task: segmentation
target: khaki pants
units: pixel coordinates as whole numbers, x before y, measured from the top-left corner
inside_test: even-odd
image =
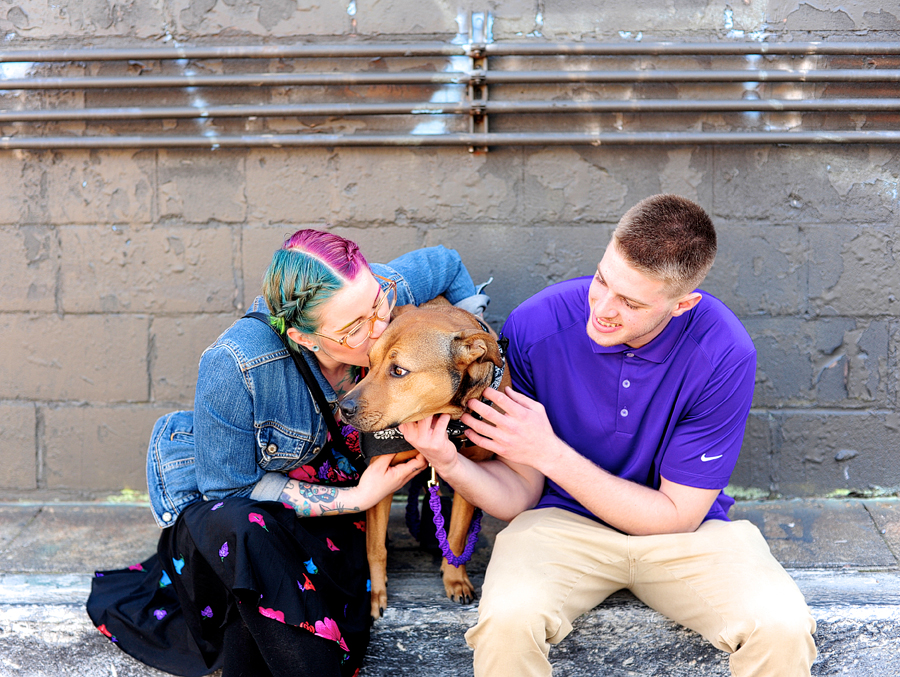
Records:
[[[721,650],[729,652],[731,672],[737,677],[783,677],[808,676],[817,651],[812,636],[816,625],[797,586],[772,555],[759,530],[749,522],[707,521],[695,533],[630,537],[566,510],[553,508],[525,511],[498,534],[485,579],[477,624],[466,633],[467,644],[475,650],[474,663],[476,677],[551,675],[548,646],[560,642],[572,629],[572,622],[618,590],[627,588],[641,601],[682,625],[697,632]]]

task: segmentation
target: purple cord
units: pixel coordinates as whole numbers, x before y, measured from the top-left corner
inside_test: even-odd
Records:
[[[436,535],[441,550],[448,563],[457,568],[468,561],[472,556],[481,526],[482,511],[476,508],[474,516],[468,531],[466,545],[460,557],[455,556],[449,545],[444,527],[444,520],[442,516],[438,485],[429,486],[430,497],[429,504],[433,512]]]

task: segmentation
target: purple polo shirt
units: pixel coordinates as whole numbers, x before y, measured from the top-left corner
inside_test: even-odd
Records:
[[[721,301],[704,292],[701,300],[691,311],[671,320],[660,335],[636,350],[625,345],[601,348],[585,332],[590,312],[588,293],[591,276],[554,284],[523,303],[509,316],[502,333],[510,339],[508,356],[514,389],[542,403],[556,434],[574,449],[614,475],[658,489],[661,476],[678,484],[707,489],[723,489],[727,484],[739,454],[754,389],[756,350],[741,322]],[[555,482],[547,480],[538,507],[558,507],[597,519]],[[733,500],[721,492],[705,518],[726,520]]]

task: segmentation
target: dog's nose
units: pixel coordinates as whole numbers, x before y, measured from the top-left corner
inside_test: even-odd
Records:
[[[355,415],[357,410],[357,402],[355,398],[351,397],[347,397],[340,402],[340,409],[343,420],[348,421],[352,419]]]

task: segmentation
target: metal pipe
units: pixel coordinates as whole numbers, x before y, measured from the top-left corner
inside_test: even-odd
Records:
[[[11,122],[87,121],[93,120],[185,119],[264,117],[379,115],[434,115],[438,114],[457,115],[470,113],[470,105],[463,103],[354,103],[230,105],[150,107],[25,110],[0,110],[0,123]]]
[[[299,134],[289,135],[169,136],[73,137],[0,137],[0,149],[44,150],[49,149],[153,148],[203,148],[207,149],[269,147],[359,147],[402,146],[413,147],[468,146],[474,147],[583,145],[598,146],[681,145],[828,144],[889,144],[900,143],[900,131],[883,131],[740,132],[662,132],[570,133],[508,133],[420,135],[409,134],[383,135]]]
[[[333,86],[393,84],[400,85],[430,85],[467,84],[471,76],[462,72],[406,72],[400,73],[366,72],[362,73],[264,73],[225,75],[124,76],[96,77],[73,77],[31,78],[0,80],[0,90],[85,89],[161,88],[255,86]]]
[[[699,70],[587,71],[529,71],[523,72],[503,71],[370,73],[273,73],[230,75],[203,75],[42,78],[0,80],[0,90],[164,88],[254,86],[304,86],[399,85],[534,84],[555,84],[579,82],[611,83],[660,82],[674,83],[735,82],[900,82],[900,69],[842,69],[838,70]]]
[[[398,43],[268,45],[129,48],[33,50],[0,50],[0,63],[7,62],[135,61],[151,60],[248,59],[312,58],[435,57],[458,56],[466,54],[465,46],[439,42],[406,44]]]
[[[446,103],[414,102],[410,103],[362,103],[286,104],[149,107],[27,110],[0,110],[0,123],[74,121],[233,118],[262,117],[405,115],[470,115],[474,106],[464,102]],[[900,98],[866,98],[857,99],[784,100],[778,99],[702,100],[645,99],[641,100],[561,101],[489,101],[474,107],[484,114],[571,114],[628,112],[635,113],[771,112],[821,112],[838,111],[861,112],[895,112],[900,110]]]
[[[457,45],[441,42],[420,43],[337,43],[277,45],[204,46],[57,49],[0,50],[0,62],[59,62],[82,61],[205,59],[342,58],[459,56],[480,52],[490,56],[560,56],[705,55],[783,55],[794,56],[817,55],[883,55],[900,54],[900,42],[803,42],[781,43],[760,42],[738,43],[702,43],[636,42],[618,43],[584,42],[496,43]]]
[[[900,82],[900,69],[886,69],[785,70],[646,70],[624,71],[497,71],[473,72],[468,77],[481,78],[488,84],[551,84],[580,82],[615,83],[648,82],[681,83],[729,82]]]
[[[885,55],[900,54],[900,42],[807,42],[785,43],[756,42],[736,43],[702,43],[640,42],[616,43],[584,42],[532,43],[498,42],[481,45],[471,45],[469,49],[479,49],[489,56],[627,56],[650,55],[782,55],[797,56],[820,55]]]

